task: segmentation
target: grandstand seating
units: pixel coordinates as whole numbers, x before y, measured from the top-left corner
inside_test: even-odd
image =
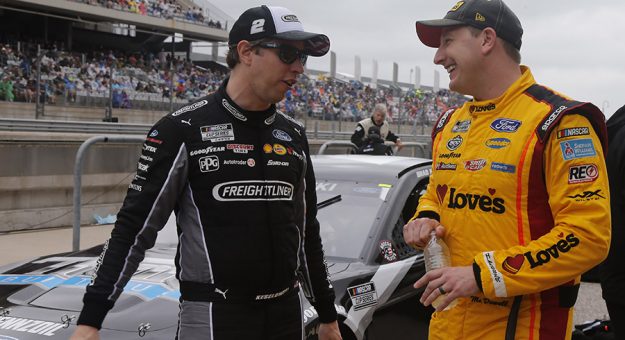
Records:
[[[127,108],[166,111],[202,97],[216,90],[227,74],[219,71],[198,67],[192,62],[177,58],[173,60],[173,79],[169,70],[171,54],[163,51],[156,55],[115,51],[96,51],[85,54],[58,50],[55,46],[41,59],[41,97],[48,104],[106,107],[112,99],[113,108]],[[295,117],[306,117],[329,120],[357,121],[369,115],[376,103],[385,102],[389,108],[389,120],[401,119],[403,123],[431,124],[439,114],[448,107],[461,105],[467,98],[447,90],[441,90],[436,93],[424,90],[410,90],[398,93],[396,89],[382,87],[374,88],[356,81],[347,82],[322,76],[314,77],[302,75],[296,85],[286,93],[285,100],[278,104],[283,111]],[[22,51],[16,51],[16,45],[2,43],[0,53],[0,100],[32,102],[36,99],[36,57],[21,43]],[[170,101],[172,82],[174,99]],[[108,94],[111,86],[114,94]]]

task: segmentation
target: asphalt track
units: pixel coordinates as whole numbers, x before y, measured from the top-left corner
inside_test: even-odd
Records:
[[[43,255],[70,251],[72,247],[72,228],[67,228],[38,231],[5,233],[0,235],[0,248],[2,252],[0,259],[0,265],[22,260],[31,259]],[[574,323],[579,324],[591,320],[608,318],[607,309],[601,295],[601,289],[599,283],[582,283],[575,307]],[[85,249],[104,242],[109,237],[112,225],[85,226],[81,230],[81,237],[80,248]]]

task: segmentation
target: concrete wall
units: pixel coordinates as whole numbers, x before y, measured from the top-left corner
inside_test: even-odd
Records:
[[[73,224],[73,176],[76,153],[81,144],[94,135],[80,134],[0,131],[0,232],[67,226]],[[94,224],[94,213],[103,216],[117,213],[125,196],[129,184],[136,170],[136,164],[140,151],[140,144],[125,144],[104,143],[93,145],[86,155],[83,170],[81,224]],[[72,106],[47,105],[44,119],[67,120],[100,121],[104,115],[103,108],[91,108]],[[112,115],[119,118],[120,122],[130,123],[153,124],[167,112],[118,109]],[[35,104],[0,102],[0,118],[15,118],[34,119]],[[308,120],[306,124],[310,141],[311,153],[315,154],[324,140],[319,140],[314,137],[315,124],[319,131],[339,130],[339,122]],[[341,122],[340,127],[344,134],[336,135],[336,139],[345,139],[354,128],[355,122]],[[402,140],[429,141],[429,136],[411,136]],[[411,126],[402,126],[402,133],[410,132]],[[345,153],[346,149],[334,149],[332,153]],[[397,132],[397,126],[393,125],[393,131]]]

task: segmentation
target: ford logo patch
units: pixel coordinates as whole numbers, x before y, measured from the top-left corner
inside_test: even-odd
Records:
[[[276,138],[283,141],[292,141],[292,139],[290,135],[289,135],[285,132],[281,130],[276,130],[278,129],[274,130],[273,131],[272,133],[275,138]]]
[[[500,132],[511,133],[516,132],[522,123],[521,121],[510,119],[504,118],[500,118],[493,121],[490,126],[493,130]]]

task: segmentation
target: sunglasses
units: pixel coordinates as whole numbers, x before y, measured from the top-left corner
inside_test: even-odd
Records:
[[[281,61],[286,64],[291,64],[299,59],[303,67],[306,63],[308,56],[305,52],[291,45],[285,44],[280,44],[276,42],[261,42],[253,45],[265,48],[278,49],[278,56]]]

